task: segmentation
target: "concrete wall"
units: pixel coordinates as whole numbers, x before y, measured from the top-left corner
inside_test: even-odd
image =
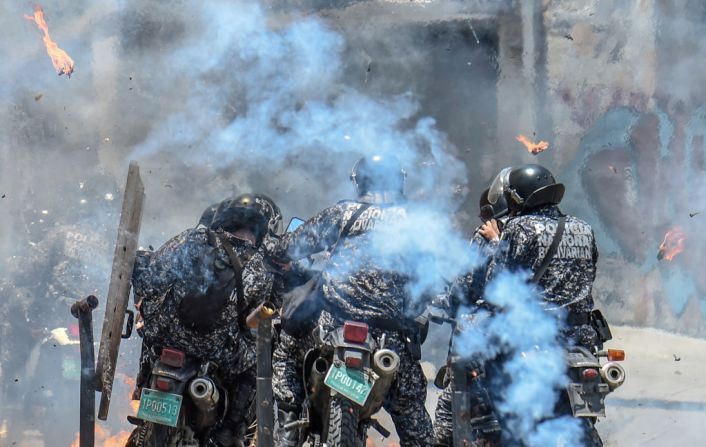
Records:
[[[701,336],[706,335],[706,284],[702,274],[704,239],[699,228],[699,216],[689,217],[704,205],[704,135],[706,128],[700,101],[702,95],[697,66],[688,61],[702,59],[704,52],[700,43],[702,8],[687,2],[659,2],[644,0],[611,2],[585,1],[547,1],[544,17],[547,33],[548,102],[554,126],[554,145],[550,162],[562,172],[569,188],[566,209],[587,218],[596,230],[602,255],[595,293],[599,306],[609,310],[611,321],[650,326]],[[686,249],[671,262],[657,260],[657,251],[666,231],[678,226],[687,233]]]

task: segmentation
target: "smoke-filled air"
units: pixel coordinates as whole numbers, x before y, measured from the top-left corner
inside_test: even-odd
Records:
[[[691,0],[593,0],[247,0],[187,1],[45,0],[37,4],[0,0],[0,329],[0,446],[329,446],[699,446],[706,415],[706,383],[699,371],[706,352],[706,293],[704,220],[706,216],[706,74],[706,5]],[[308,298],[318,312],[296,321],[289,306],[308,283],[316,285]],[[262,319],[275,317],[273,342],[267,340]],[[358,326],[343,326],[348,319],[368,324],[361,339]],[[91,294],[99,301],[94,311],[85,300]],[[285,231],[294,216],[305,223]],[[263,373],[273,386],[263,394]]]

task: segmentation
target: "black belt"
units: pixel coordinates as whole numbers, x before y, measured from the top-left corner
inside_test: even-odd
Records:
[[[591,323],[591,312],[569,312],[566,319],[566,324],[569,326],[576,326],[587,325]]]

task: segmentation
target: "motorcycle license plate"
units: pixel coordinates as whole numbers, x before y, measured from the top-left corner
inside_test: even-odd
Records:
[[[139,407],[137,417],[141,419],[159,424],[176,427],[182,401],[182,395],[167,393],[151,389],[143,388],[141,394]]]
[[[327,386],[361,406],[364,405],[372,389],[374,382],[373,380],[367,380],[363,372],[355,369],[349,369],[344,366],[338,367],[334,365],[330,368],[324,381]]]

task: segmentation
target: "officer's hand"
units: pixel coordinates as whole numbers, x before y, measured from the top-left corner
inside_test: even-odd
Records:
[[[498,241],[500,237],[500,230],[497,223],[496,219],[492,219],[486,222],[480,227],[479,233],[485,238],[490,241]]]

